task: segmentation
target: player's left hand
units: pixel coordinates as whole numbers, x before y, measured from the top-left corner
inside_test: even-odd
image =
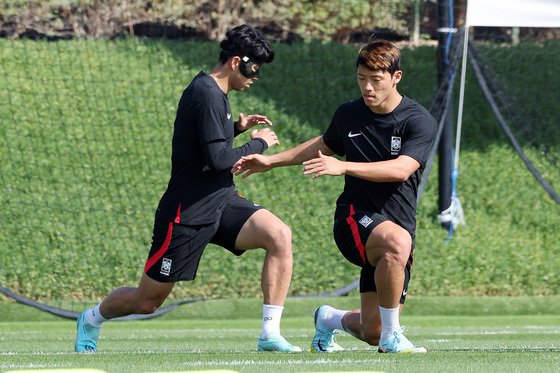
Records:
[[[308,175],[313,174],[313,179],[324,175],[328,175],[335,176],[342,175],[346,172],[346,168],[344,162],[330,156],[325,156],[319,149],[318,154],[318,158],[316,158],[303,162],[304,167],[302,171],[304,175]]]
[[[265,125],[272,126],[272,122],[264,115],[254,114],[246,116],[241,112],[239,115],[239,120],[237,124],[237,129],[241,131],[245,131],[257,125]]]

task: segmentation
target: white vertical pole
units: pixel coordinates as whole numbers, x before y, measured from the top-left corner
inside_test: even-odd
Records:
[[[461,132],[464,98],[465,81],[466,75],[467,54],[468,50],[469,28],[468,23],[465,24],[462,64],[459,101],[458,114],[456,134],[456,140],[454,166],[454,171],[458,170],[459,163],[460,145]]]

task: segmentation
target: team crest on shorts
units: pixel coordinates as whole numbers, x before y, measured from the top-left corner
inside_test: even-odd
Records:
[[[391,155],[398,155],[399,152],[401,148],[401,137],[393,136],[391,138]]]
[[[167,258],[163,258],[160,272],[163,275],[168,276],[170,275],[172,260]]]
[[[364,215],[359,221],[359,223],[363,226],[367,228],[373,221],[371,218],[366,215]]]

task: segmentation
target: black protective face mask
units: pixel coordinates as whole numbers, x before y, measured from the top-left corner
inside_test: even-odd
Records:
[[[242,75],[248,78],[258,78],[259,76],[259,72],[260,68],[255,70],[253,70],[253,65],[258,65],[249,58],[250,57],[245,56],[243,58],[242,56],[240,63],[239,68]]]

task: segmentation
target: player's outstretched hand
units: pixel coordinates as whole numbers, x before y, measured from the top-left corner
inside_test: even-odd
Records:
[[[304,175],[313,174],[313,179],[324,175],[329,175],[334,176],[343,175],[346,171],[345,167],[343,162],[333,157],[324,155],[319,149],[318,154],[318,158],[316,158],[303,162],[304,167],[302,171]]]
[[[268,128],[264,128],[259,130],[255,129],[251,132],[251,139],[260,138],[261,138],[268,144],[268,148],[269,147],[280,144],[277,136],[274,131]]]
[[[237,126],[238,130],[243,131],[247,130],[257,125],[263,125],[272,126],[272,122],[264,115],[254,114],[246,116],[241,112],[239,115],[239,120]]]
[[[268,157],[260,154],[252,154],[243,157],[238,160],[233,166],[231,172],[237,176],[242,174],[242,178],[245,178],[254,173],[259,172],[266,172],[272,168],[269,161]]]

